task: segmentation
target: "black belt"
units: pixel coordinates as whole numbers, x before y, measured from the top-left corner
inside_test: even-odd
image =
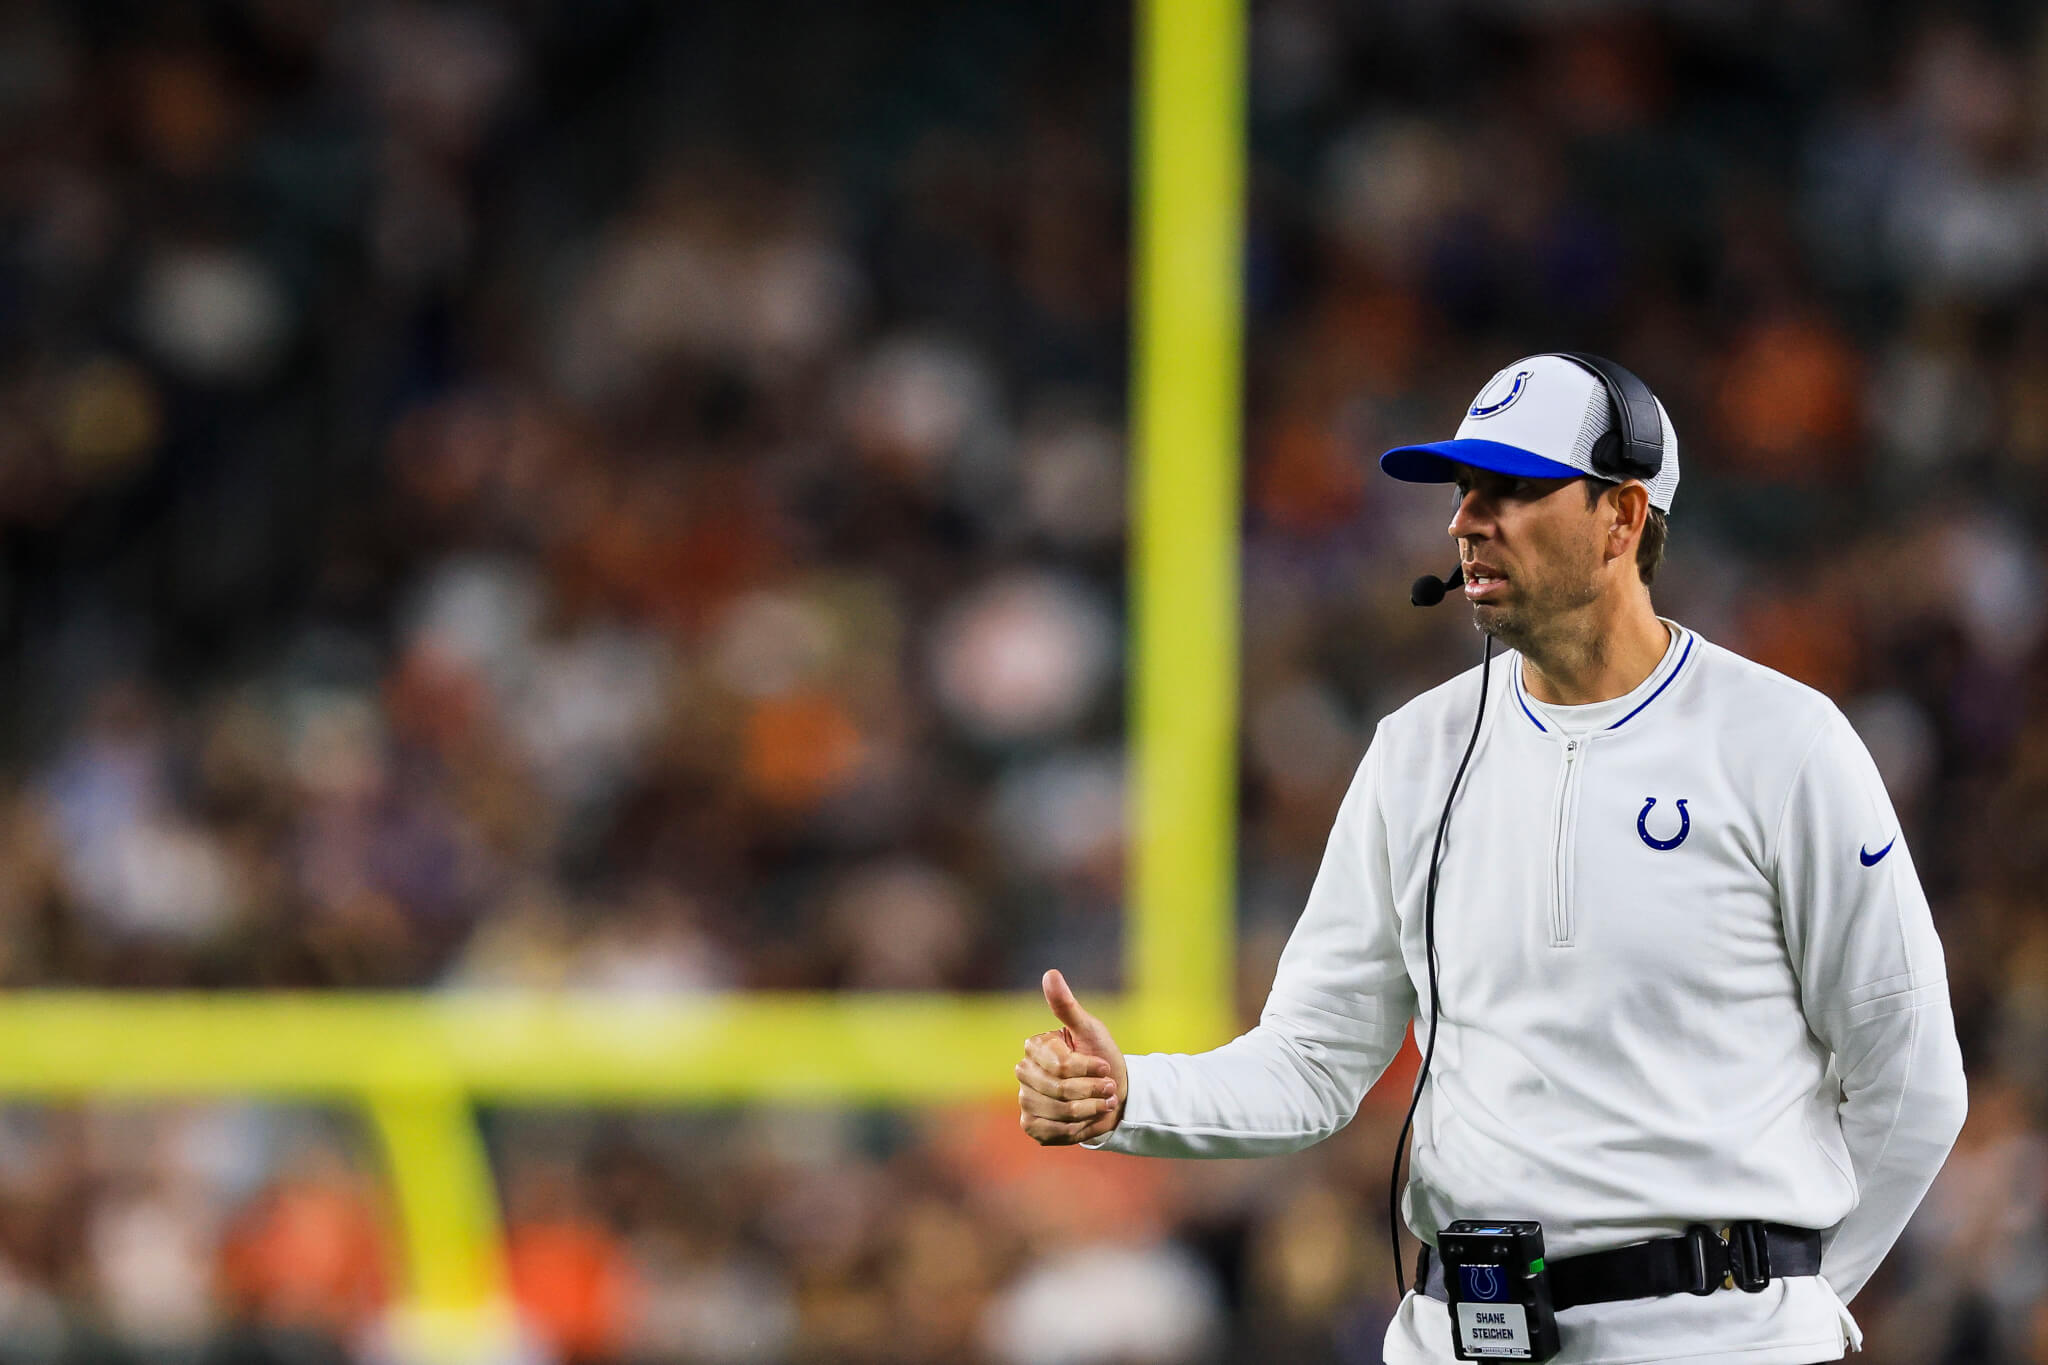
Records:
[[[1658,1239],[1546,1262],[1554,1309],[1560,1311],[1579,1305],[1687,1293],[1704,1296],[1730,1288],[1759,1293],[1771,1279],[1819,1274],[1822,1233],[1778,1224],[1752,1221],[1731,1224],[1718,1231],[1703,1224],[1692,1225],[1683,1236]],[[1440,1300],[1446,1299],[1440,1265],[1426,1243],[1417,1255],[1416,1280],[1419,1292]]]

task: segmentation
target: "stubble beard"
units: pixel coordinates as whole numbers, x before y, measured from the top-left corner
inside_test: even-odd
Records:
[[[1521,649],[1528,641],[1528,624],[1523,613],[1510,608],[1475,602],[1471,608],[1474,628],[1510,649]]]
[[[1577,588],[1540,589],[1518,605],[1498,605],[1479,602],[1471,603],[1474,627],[1480,632],[1532,659],[1542,660],[1566,649],[1598,648],[1598,642],[1577,640],[1580,631],[1574,629],[1577,613],[1599,599],[1599,587],[1590,578]]]

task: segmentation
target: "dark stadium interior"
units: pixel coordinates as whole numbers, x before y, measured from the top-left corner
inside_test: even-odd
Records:
[[[1055,964],[1085,993],[1119,981],[1132,25],[1125,6],[1075,2],[415,3],[12,4],[0,32],[0,985],[136,988],[1030,989]],[[1873,1362],[2048,1362],[2048,20],[2026,5],[1432,4],[1268,0],[1252,8],[1240,880],[1243,1012],[1252,1018],[1376,719],[1478,654],[1460,608],[1414,612],[1406,584],[1448,564],[1444,495],[1380,479],[1370,458],[1390,443],[1446,436],[1474,387],[1513,356],[1557,346],[1615,354],[1658,388],[1680,433],[1684,475],[1658,609],[1836,699],[1880,763],[1940,926],[1973,1089],[1970,1127],[1900,1246],[1855,1305]],[[1337,1140],[1287,1160],[1203,1168],[1031,1149],[1007,1110],[488,1113],[486,1119],[535,1360],[1374,1362],[1393,1295],[1378,1213],[1404,1069]],[[0,1362],[371,1359],[393,1276],[388,1208],[352,1117],[272,1106],[99,1105],[0,1108]],[[1041,1314],[1088,1294],[1123,1303],[1115,1325],[1047,1354]]]

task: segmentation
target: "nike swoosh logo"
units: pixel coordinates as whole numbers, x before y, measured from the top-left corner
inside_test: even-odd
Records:
[[[1859,857],[1863,866],[1868,867],[1876,865],[1888,854],[1896,842],[1896,834],[1893,839],[1874,854],[1859,846]]]

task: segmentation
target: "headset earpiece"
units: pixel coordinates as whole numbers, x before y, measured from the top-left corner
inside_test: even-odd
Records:
[[[1590,454],[1590,462],[1601,475],[1619,481],[1634,479],[1650,482],[1661,472],[1665,443],[1662,417],[1655,395],[1639,377],[1611,360],[1588,353],[1546,353],[1573,362],[1599,379],[1609,395],[1611,426],[1595,443]]]

